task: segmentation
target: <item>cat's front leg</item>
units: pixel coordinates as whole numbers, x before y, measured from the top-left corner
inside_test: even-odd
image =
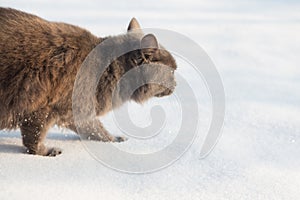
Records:
[[[114,136],[112,135],[105,129],[100,121],[96,119],[92,120],[78,123],[78,124],[77,128],[73,122],[65,127],[71,130],[80,135],[81,139],[85,140],[89,140],[107,142],[122,142],[128,139],[124,138],[126,137]]]
[[[46,109],[42,109],[40,110],[23,116],[23,117],[20,123],[20,128],[22,136],[24,146],[27,148],[27,153],[32,154],[46,156],[55,156],[61,154],[61,150],[57,148],[47,148],[44,144],[43,142],[46,136],[48,129],[53,125],[55,121],[53,116],[48,112],[47,113]]]

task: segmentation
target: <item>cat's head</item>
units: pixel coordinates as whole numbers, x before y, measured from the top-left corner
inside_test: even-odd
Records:
[[[174,91],[176,84],[175,80],[174,73],[177,67],[175,60],[171,54],[159,44],[156,38],[153,34],[142,34],[141,28],[139,24],[135,18],[133,18],[130,23],[128,27],[128,32],[135,32],[140,42],[141,49],[136,50],[128,54],[128,58],[130,61],[133,68],[140,66],[148,66],[140,69],[140,74],[141,74],[139,78],[143,78],[146,83],[135,90],[131,97],[131,99],[139,103],[141,103],[147,100],[152,97],[161,97],[169,95]]]

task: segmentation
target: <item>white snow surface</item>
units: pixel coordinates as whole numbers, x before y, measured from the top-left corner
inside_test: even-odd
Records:
[[[300,2],[295,0],[253,1],[236,0],[226,1],[191,0],[181,1],[177,0],[153,1],[142,0],[120,1],[66,0],[62,1],[38,0],[17,1],[1,0],[0,6],[17,8],[37,15],[49,20],[66,22],[84,27],[99,36],[114,35],[124,32],[131,17],[136,17],[144,27],[163,28],[179,32],[191,38],[204,48],[215,64],[222,78],[226,95],[226,116],[221,138],[212,153],[204,159],[199,159],[200,142],[196,140],[189,150],[180,159],[170,166],[157,172],[145,174],[127,174],[110,169],[94,159],[83,146],[78,136],[72,132],[55,127],[51,129],[45,144],[52,146],[63,148],[63,154],[54,158],[29,155],[24,154],[19,130],[9,132],[4,130],[0,131],[0,199],[129,199],[219,199],[300,199],[300,59],[299,55],[300,49]],[[164,135],[146,148],[146,141],[130,140],[119,146],[131,151],[149,151],[165,146],[169,141],[169,137],[173,137],[172,133]],[[204,96],[200,116],[204,127],[208,127],[210,110],[208,101]],[[143,114],[149,104],[144,107],[131,105],[134,111],[133,118],[148,120]],[[118,135],[118,128],[106,118],[106,128]],[[164,99],[156,99],[155,103],[167,103]],[[183,72],[184,63],[176,73]]]

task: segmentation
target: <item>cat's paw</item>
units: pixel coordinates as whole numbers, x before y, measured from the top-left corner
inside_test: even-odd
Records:
[[[54,157],[61,154],[62,152],[62,150],[58,148],[51,148],[48,150],[48,154],[47,152],[46,156],[53,157]]]
[[[49,148],[45,147],[43,144],[38,147],[40,148],[32,148],[34,147],[28,148],[26,149],[26,153],[35,155],[44,156],[54,157],[62,153],[62,150],[58,148]]]
[[[123,142],[129,139],[127,139],[127,138],[119,136],[118,136],[114,137],[113,143],[114,142]]]

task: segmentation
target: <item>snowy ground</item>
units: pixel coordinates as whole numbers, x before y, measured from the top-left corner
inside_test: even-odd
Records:
[[[17,1],[1,0],[0,5],[6,7],[12,7],[31,12],[50,20],[67,22],[79,25],[98,35],[118,34],[125,30],[128,22],[132,16],[138,18],[143,26],[170,29],[186,35],[200,44],[214,61],[223,80],[226,94],[226,116],[222,137],[213,152],[203,160],[198,159],[199,146],[195,143],[182,158],[166,169],[150,174],[136,175],[120,173],[106,167],[95,160],[85,149],[79,139],[75,134],[54,128],[48,136],[47,145],[63,148],[63,154],[54,158],[41,157],[24,154],[19,132],[0,131],[0,199],[163,199],[300,199],[300,72],[299,65],[300,39],[300,18],[298,1],[269,0],[265,1],[180,1],[168,0],[163,2],[145,1],[115,1],[103,2],[71,0],[57,2],[32,0],[28,1]],[[132,140],[129,149],[142,148],[143,144]],[[202,122],[207,126],[205,114],[210,109],[203,107]],[[108,130],[118,130],[112,124],[107,123]],[[137,118],[143,117],[141,111]]]

